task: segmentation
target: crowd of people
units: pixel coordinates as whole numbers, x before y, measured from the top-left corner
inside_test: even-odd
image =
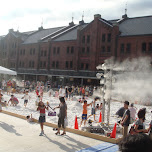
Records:
[[[54,89],[57,91],[52,91],[51,84],[48,80],[45,85],[43,82],[31,83],[30,81],[20,82],[24,88],[20,88],[21,91],[19,91],[17,84],[14,80],[10,80],[6,81],[7,80],[2,79],[1,83],[0,96],[0,109],[2,109],[2,106],[17,106],[19,103],[19,99],[14,94],[19,93],[24,94],[21,99],[24,99],[24,103],[25,109],[28,105],[28,103],[31,98],[31,97],[28,92],[34,91],[36,95],[35,106],[37,106],[37,111],[41,112],[40,113],[39,122],[41,127],[41,131],[40,135],[44,135],[43,125],[45,121],[45,110],[49,108],[49,103],[45,104],[43,101],[43,93],[48,91],[49,92],[49,96],[53,96],[59,98],[60,102],[59,106],[55,107],[60,109],[59,111],[59,115],[58,130],[57,135],[58,133],[59,135],[61,126],[64,128],[64,120],[63,118],[67,117],[67,114],[63,112],[67,110],[66,101],[69,100],[69,101],[73,100],[73,97],[77,95],[81,96],[83,98],[79,98],[78,102],[80,103],[84,103],[83,107],[82,122],[84,121],[84,126],[86,122],[86,120],[91,116],[87,116],[87,108],[85,107],[86,99],[93,94],[93,90],[97,88],[93,88],[90,86],[82,86],[67,85],[63,87],[61,86],[60,85],[58,89]],[[92,106],[92,113],[91,113],[94,117],[94,121],[96,121],[95,118],[95,111],[103,109],[102,108],[102,102],[99,107],[99,104],[96,105],[96,100],[98,100],[99,99],[95,99],[90,105]],[[6,94],[10,97],[9,101],[6,101],[3,96],[4,91],[8,93]],[[33,119],[29,114],[27,117],[28,122],[31,122]],[[65,129],[63,133],[62,135],[66,134],[65,133]]]
[[[124,107],[122,107],[115,113],[120,117],[122,117],[121,121],[118,122],[123,126],[123,137],[126,137],[128,134],[128,128],[130,124],[131,124],[129,132],[129,134],[134,135],[132,134],[145,133],[149,133],[151,137],[152,124],[152,120],[150,123],[149,121],[149,126],[146,130],[145,127],[145,126],[144,122],[146,118],[145,119],[146,115],[146,108],[139,109],[138,113],[136,107],[135,109],[133,102],[129,108],[129,102],[127,101],[124,102]],[[136,116],[137,114],[137,118]]]
[[[96,111],[98,110],[102,111],[102,102],[99,104],[97,104],[97,101],[101,101],[99,97],[95,97],[93,101],[91,103],[87,103],[87,98],[92,95],[95,88],[94,88],[87,86],[82,86],[82,87],[70,85],[65,87],[61,86],[54,94],[51,91],[49,95],[53,95],[53,96],[59,98],[60,104],[52,110],[54,110],[59,107],[58,124],[58,128],[56,133],[54,134],[59,135],[61,127],[63,128],[63,133],[60,135],[65,135],[66,133],[65,127],[66,128],[65,122],[67,118],[67,106],[66,101],[69,100],[69,101],[73,100],[74,96],[78,95],[82,97],[77,100],[77,102],[81,103],[83,108],[80,126],[81,126],[83,122],[85,127],[86,123],[90,116],[93,116],[94,121],[96,121]],[[146,118],[146,108],[139,109],[139,111],[138,112],[136,107],[135,109],[133,102],[131,105],[128,101],[124,101],[124,106],[119,109],[115,114],[122,118],[118,123],[122,125],[123,131],[123,139],[120,143],[120,149],[121,151],[125,147],[124,143],[128,141],[130,142],[130,140],[143,134],[144,134],[143,137],[145,137],[145,134],[150,136],[149,137],[151,141],[152,137],[152,121],[148,123],[150,124],[149,125],[146,129],[144,123],[144,122]],[[41,130],[40,135],[41,137],[44,133],[44,129],[43,126],[46,120],[46,110],[48,110],[50,106],[48,101],[46,105],[43,101],[43,93],[44,91],[48,91],[52,88],[50,82],[47,82],[47,86],[46,88],[43,82],[38,82],[35,84],[33,84],[34,89],[36,96],[37,100],[36,98],[35,104],[37,107],[37,111],[39,111],[40,115],[38,120],[39,120]],[[1,112],[3,106],[17,106],[19,102],[19,100],[15,97],[14,93],[17,88],[16,82],[10,80],[6,81],[3,79],[1,83],[0,96],[0,110]],[[27,82],[23,91],[24,95],[21,99],[24,99],[24,105],[26,109],[26,105],[27,106],[30,99],[31,98],[29,94],[30,88],[30,84],[31,83]],[[3,93],[5,90],[10,97],[9,101],[5,101],[3,97]],[[27,119],[28,123],[33,121],[32,115],[28,115]],[[91,115],[88,115],[88,106],[91,106]]]

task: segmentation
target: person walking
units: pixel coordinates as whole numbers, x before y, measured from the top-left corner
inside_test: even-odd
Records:
[[[67,107],[64,97],[60,97],[62,98],[59,98],[60,102],[59,106],[55,107],[54,110],[57,108],[60,108],[58,118],[59,116],[58,121],[58,130],[55,134],[57,135],[60,134],[61,125],[63,129],[63,133],[60,135],[62,135],[66,134],[64,120],[65,122],[65,117],[67,120]]]

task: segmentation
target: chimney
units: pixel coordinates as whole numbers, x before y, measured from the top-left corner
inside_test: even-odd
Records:
[[[82,21],[79,21],[79,25],[83,25],[84,24],[84,20],[80,20]]]
[[[43,30],[43,26],[42,26],[38,28],[39,31]]]
[[[123,20],[124,19],[127,19],[128,18],[127,14],[126,14],[122,15]]]
[[[101,15],[99,14],[95,14],[94,17],[94,19],[98,18],[97,19],[101,18]]]
[[[73,21],[69,23],[69,26],[74,26],[74,22]]]
[[[14,29],[9,29],[9,33],[12,32],[14,32]]]

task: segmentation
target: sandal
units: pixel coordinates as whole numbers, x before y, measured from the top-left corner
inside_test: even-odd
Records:
[[[60,136],[60,132],[56,132],[55,134],[58,135],[59,134]]]
[[[66,134],[66,132],[64,132],[60,135],[62,135]]]

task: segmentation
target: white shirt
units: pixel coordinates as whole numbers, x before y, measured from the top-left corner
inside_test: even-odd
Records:
[[[136,109],[133,107],[131,107],[129,108],[130,112],[130,117],[134,119],[136,119],[136,115],[135,117],[136,113]]]
[[[65,89],[61,88],[59,90],[59,97],[64,97],[65,95]]]
[[[25,100],[29,100],[30,96],[27,94],[25,94],[24,97]]]

